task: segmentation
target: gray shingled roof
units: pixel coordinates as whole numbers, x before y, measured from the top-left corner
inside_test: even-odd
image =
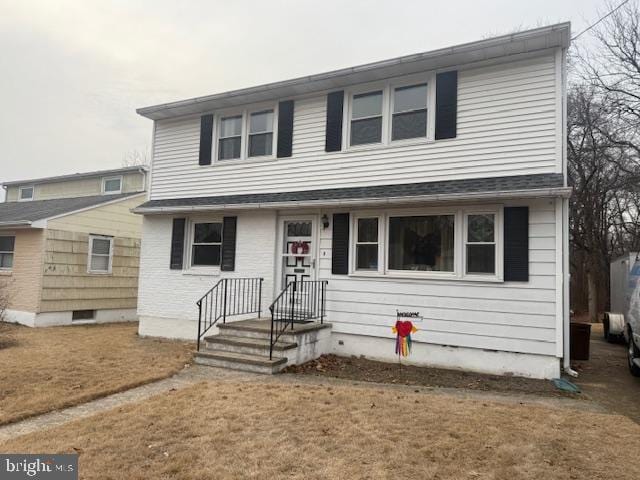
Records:
[[[466,193],[481,193],[540,190],[554,188],[560,188],[564,186],[562,174],[538,174],[530,175],[454,180],[406,184],[343,188],[288,192],[231,195],[217,196],[151,200],[134,209],[141,213],[143,209],[166,208],[180,208],[231,205],[297,202],[331,200],[356,200],[407,197],[419,197]]]
[[[0,203],[0,225],[5,224],[28,224],[32,222],[56,216],[113,201],[140,194],[140,192],[111,195],[85,196],[86,197],[67,198],[18,202],[8,202]]]

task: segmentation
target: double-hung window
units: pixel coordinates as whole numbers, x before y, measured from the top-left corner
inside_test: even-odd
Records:
[[[475,213],[466,215],[466,228],[465,249],[466,261],[465,272],[468,274],[481,274],[494,275],[496,272],[496,217],[494,213],[478,214]]]
[[[266,111],[255,112],[250,114],[249,127],[248,156],[252,157],[272,155],[273,151],[273,133],[274,115],[273,110],[264,110]]]
[[[428,93],[427,84],[416,85],[394,88],[393,97],[392,124],[391,137],[391,141],[425,137],[427,136],[427,97]]]
[[[25,187],[20,187],[19,190],[19,201],[28,201],[33,200],[34,191],[34,187],[32,186],[27,186]]]
[[[356,219],[356,226],[357,230],[355,248],[356,252],[356,270],[363,271],[377,271],[379,266],[379,222],[378,217],[362,217]]]
[[[13,265],[14,254],[15,244],[15,236],[0,236],[0,270],[8,270],[12,269]]]
[[[383,110],[383,90],[353,95],[352,99],[350,131],[350,145],[354,146],[367,144],[378,143],[382,142]]]
[[[106,274],[111,273],[112,269],[113,247],[113,237],[94,235],[90,235],[89,238],[88,273],[95,273]]]
[[[241,159],[242,145],[242,130],[243,118],[241,114],[236,116],[222,117],[219,124],[218,155],[218,159],[222,160],[237,159]]]
[[[431,272],[454,272],[455,228],[455,214],[445,215],[393,216],[389,218],[388,248],[389,270],[397,270]]]
[[[210,223],[193,223],[193,235],[191,261],[191,266],[219,266],[221,262],[222,234],[222,223],[218,222]]]

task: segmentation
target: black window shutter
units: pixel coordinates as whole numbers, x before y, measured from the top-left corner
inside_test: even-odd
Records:
[[[349,254],[349,213],[338,213],[333,215],[332,255],[332,274],[348,274]]]
[[[278,112],[277,153],[277,157],[291,157],[292,153],[293,130],[294,112],[294,100],[288,100],[279,102]]]
[[[508,207],[504,209],[504,281],[528,281],[529,273],[529,211],[528,207]]]
[[[184,244],[185,224],[185,218],[174,218],[172,226],[171,251],[170,256],[170,269],[183,269]]]
[[[441,139],[455,138],[457,133],[457,83],[458,78],[457,71],[450,71],[437,74],[436,79],[436,107],[435,140]]]
[[[212,136],[213,130],[213,115],[211,114],[201,116],[200,140],[199,159],[199,165],[211,165]]]
[[[233,216],[234,217],[223,217],[222,248],[221,271],[235,271],[236,241],[237,217]]]
[[[328,94],[327,99],[326,128],[325,152],[341,151],[342,147],[342,135],[343,113],[344,91],[336,91]]]

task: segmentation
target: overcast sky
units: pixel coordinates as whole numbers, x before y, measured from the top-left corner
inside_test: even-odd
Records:
[[[323,0],[195,1],[133,0],[125,1],[103,0],[0,0],[0,181],[20,179],[120,167],[126,152],[150,150],[151,121],[136,115],[135,108],[260,84],[453,45],[523,28],[570,20],[575,34],[595,20],[606,8],[603,0],[538,0],[531,2],[509,0],[387,1]]]

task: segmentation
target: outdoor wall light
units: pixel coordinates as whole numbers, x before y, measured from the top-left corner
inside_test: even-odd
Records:
[[[323,229],[327,229],[328,228],[330,224],[328,216],[325,213],[321,218]]]

